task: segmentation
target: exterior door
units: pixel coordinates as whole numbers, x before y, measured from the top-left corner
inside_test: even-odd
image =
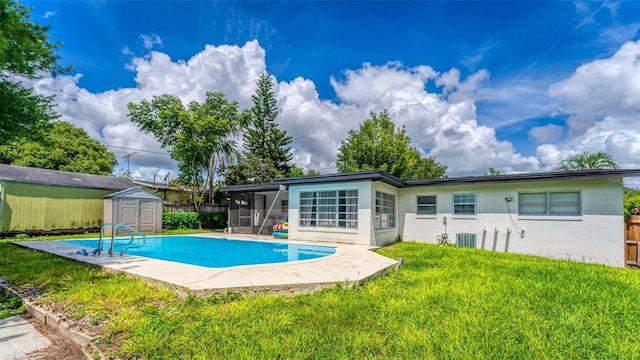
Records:
[[[252,209],[251,194],[241,194],[238,198],[234,199],[234,207],[237,207],[237,229],[239,233],[243,233],[248,234],[252,232]]]
[[[152,201],[140,200],[139,223],[138,230],[144,233],[151,232],[156,232],[156,202]]]
[[[138,199],[122,199],[121,213],[118,223],[124,223],[135,228],[138,228],[138,219],[139,215],[138,206]]]

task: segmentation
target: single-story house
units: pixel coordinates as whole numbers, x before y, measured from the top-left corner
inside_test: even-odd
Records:
[[[272,226],[287,216],[289,239],[323,241],[379,246],[400,240],[433,243],[448,239],[448,243],[487,250],[526,254],[619,266],[624,266],[623,205],[623,177],[640,177],[640,170],[617,169],[552,172],[414,180],[402,180],[380,171],[373,171],[279,179],[269,183],[221,187],[230,195],[228,231],[233,233],[260,234],[270,233]]]
[[[136,187],[130,180],[125,178],[85,174],[0,164],[0,233],[81,229],[92,229],[99,228],[103,222],[105,196],[129,188]]]

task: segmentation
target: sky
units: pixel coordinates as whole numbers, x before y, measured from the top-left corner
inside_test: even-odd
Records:
[[[118,169],[130,169],[136,178],[146,180],[176,178],[176,164],[152,136],[141,133],[128,117],[127,104],[167,93],[177,96],[185,103],[204,100],[206,92],[223,92],[229,100],[238,102],[240,109],[249,108],[257,79],[265,72],[274,77],[279,127],[292,137],[293,162],[302,168],[326,174],[336,172],[335,161],[341,142],[374,112],[387,110],[398,127],[404,126],[413,146],[447,166],[448,177],[485,174],[490,167],[508,173],[551,171],[565,157],[580,152],[607,152],[622,168],[640,168],[640,1],[394,1],[195,1],[28,1],[34,22],[51,26],[51,40],[64,43],[57,51],[62,65],[72,65],[74,70],[66,75],[24,81],[39,94],[54,95],[60,119],[81,127],[118,156]]]

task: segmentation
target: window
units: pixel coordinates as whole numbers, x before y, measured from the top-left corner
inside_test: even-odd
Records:
[[[395,195],[377,191],[376,194],[376,202],[375,225],[375,229],[384,229],[395,228]]]
[[[288,213],[288,200],[284,199],[285,200],[281,200],[281,213],[284,214]]]
[[[435,194],[431,196],[417,196],[417,208],[416,215],[437,215],[436,207],[437,203]]]
[[[454,194],[454,215],[476,215],[476,196],[472,192],[468,194]]]
[[[581,207],[580,192],[576,191],[570,192],[551,192],[529,193],[519,193],[519,215],[546,215],[569,216],[577,216],[581,215]]]
[[[300,192],[300,226],[313,227],[328,227],[357,229],[358,202],[358,190],[335,190],[331,191]]]

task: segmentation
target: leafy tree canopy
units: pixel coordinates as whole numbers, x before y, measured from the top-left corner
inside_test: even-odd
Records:
[[[372,170],[381,170],[402,179],[439,178],[444,176],[447,167],[437,162],[431,157],[423,158],[418,150],[410,146],[410,139],[406,134],[405,128],[396,128],[386,110],[378,114],[372,112],[371,117],[363,122],[358,130],[351,130],[347,139],[342,142],[337,159],[336,165],[339,172],[352,172]]]
[[[40,141],[26,140],[22,139],[13,141],[0,147],[0,161],[5,164],[91,174],[102,175],[110,175],[117,163],[116,156],[96,140],[91,138],[83,129],[75,127],[67,122],[56,122]]]
[[[64,68],[57,64],[59,58],[53,51],[63,44],[49,42],[49,26],[43,26],[30,21],[31,8],[12,0],[0,0],[0,69],[15,75],[20,75],[30,77],[36,76],[38,71],[49,71],[54,75],[71,69]]]
[[[25,88],[17,82],[16,76],[35,78],[42,72],[49,72],[54,75],[71,70],[58,65],[59,58],[53,51],[62,44],[49,42],[49,27],[40,25],[30,21],[31,8],[12,0],[0,0],[0,145],[7,143],[16,138],[40,136],[50,122],[57,117],[53,111],[49,98],[34,95],[31,90]]]
[[[5,144],[15,139],[19,138],[35,140],[42,139],[45,133],[50,129],[52,120],[58,118],[58,115],[53,111],[50,98],[33,95],[31,90],[21,87],[18,83],[5,79],[0,79],[0,145]]]
[[[583,152],[568,157],[560,162],[556,168],[557,170],[570,171],[596,169],[618,169],[619,167],[610,155],[603,152],[600,152],[592,154],[587,152]]]
[[[228,102],[223,93],[207,93],[204,103],[190,102],[186,108],[178,97],[167,94],[153,97],[151,101],[143,100],[138,104],[128,103],[130,119],[144,132],[154,135],[163,147],[170,147],[171,157],[178,162],[179,178],[192,187],[194,202],[197,208],[202,195],[197,193],[201,186],[203,194],[205,189],[203,184],[208,183],[211,189],[214,189],[215,171],[223,165],[223,157],[234,154],[235,144],[231,137],[237,133],[242,118],[238,111],[238,106],[236,102]]]

